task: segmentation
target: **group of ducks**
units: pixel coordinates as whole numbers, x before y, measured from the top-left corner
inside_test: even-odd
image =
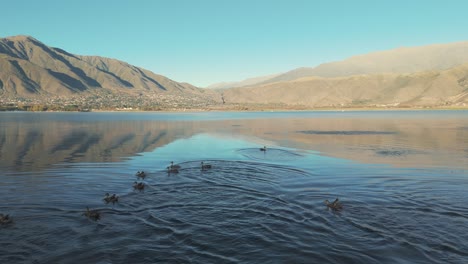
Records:
[[[97,210],[90,210],[89,207],[86,207],[86,211],[82,214],[92,220],[96,221],[100,220],[101,215],[99,211]],[[111,195],[108,193],[106,193],[104,199],[103,197],[103,201],[107,204],[110,203],[114,204],[119,201],[119,197],[115,194]],[[143,190],[145,186],[143,182],[138,182],[135,181],[132,187],[136,190]],[[139,179],[143,179],[146,177],[146,173],[143,171],[139,171],[134,175]]]
[[[326,206],[330,209],[334,211],[341,211],[343,208],[343,206],[337,197],[333,202],[326,200],[324,201]],[[100,219],[100,213],[96,210],[90,210],[87,206],[87,210],[82,214],[91,219],[96,221]],[[168,174],[175,173],[179,173],[179,169],[181,169],[181,166],[171,161],[171,164],[166,168]],[[111,196],[107,192],[103,200],[107,203],[114,203],[118,202],[119,197],[114,194]],[[140,191],[144,190],[145,186],[144,182],[140,182],[134,181],[133,188]],[[146,177],[146,173],[143,171],[138,171],[135,175],[139,179],[143,179]],[[207,170],[212,168],[212,165],[206,164],[202,160],[201,165],[201,170]],[[7,221],[11,221],[7,214],[5,217],[0,213],[0,223],[3,223]],[[265,152],[267,151],[266,145],[258,150]]]
[[[92,220],[96,221],[100,220],[101,216],[99,210],[90,210],[89,207],[86,207],[86,211],[82,214]],[[337,197],[332,203],[325,199],[325,203],[327,207],[335,211],[339,211],[343,209],[342,204]],[[110,203],[114,204],[119,201],[119,197],[115,194],[111,195],[108,192],[103,199],[106,204]],[[170,175],[170,173],[178,173],[182,166],[175,164],[171,160],[171,165],[167,167],[167,171]],[[12,223],[12,220],[8,214],[6,215],[0,213],[0,225],[4,225],[7,224]],[[145,186],[144,182],[140,182],[134,181],[133,188],[140,191],[144,190]],[[146,177],[146,173],[143,171],[138,171],[135,175],[139,179],[143,179]],[[201,165],[201,170],[207,170],[212,168],[212,165],[206,164],[202,160]],[[260,148],[260,151],[266,152],[267,149],[265,145],[263,148]]]
[[[100,215],[99,211],[95,210],[91,210],[87,207],[85,213],[84,211],[83,215],[92,220],[96,221],[100,219]],[[115,194],[111,195],[108,193],[106,193],[104,198],[103,199],[106,204],[110,203],[114,204],[119,201],[119,197]],[[167,172],[170,173],[178,173],[181,168],[181,166],[176,164],[175,165],[173,161],[171,161],[171,165],[167,167]],[[138,182],[136,180],[133,184],[133,188],[140,191],[144,190],[145,186],[146,185],[142,182]],[[145,179],[146,175],[147,174],[143,171],[139,171],[134,175],[139,179]],[[201,165],[201,169],[203,170],[207,170],[212,168],[212,165],[209,164],[205,164],[202,160]],[[2,221],[0,217],[0,223],[2,223],[3,219]]]
[[[337,197],[333,202],[329,202],[329,200],[325,200],[325,203],[326,207],[335,211],[341,211],[343,208],[343,206]],[[167,167],[167,172],[170,173],[178,173],[181,166],[176,164],[175,166],[172,160],[171,165]],[[203,170],[207,170],[212,168],[212,165],[208,164],[204,164],[203,160],[201,163],[201,169]],[[267,147],[265,146],[259,149],[259,150],[263,152],[267,152]]]
[[[101,216],[99,210],[90,210],[89,207],[86,207],[86,211],[83,214],[84,216],[95,221],[100,220]],[[330,200],[325,200],[325,205],[329,208],[335,211],[340,211],[344,208],[341,203],[337,197],[333,202],[328,201]],[[108,192],[103,199],[106,204],[111,203],[115,204],[119,200],[119,196],[115,194],[111,195]],[[171,165],[167,167],[168,174],[173,173],[178,173],[182,166],[175,164],[171,160]],[[6,215],[0,213],[0,225],[4,225],[7,224],[12,223],[12,220],[8,214]],[[140,191],[144,190],[145,186],[144,182],[140,182],[134,181],[133,188]],[[143,179],[146,177],[146,173],[143,171],[138,171],[135,175],[139,179]],[[207,170],[212,168],[212,165],[206,164],[202,160],[201,165],[201,170]],[[266,152],[267,149],[265,145],[264,147],[259,149],[261,151]]]
[[[179,169],[181,169],[181,166],[177,164],[174,164],[173,160],[172,162],[171,160],[171,165],[170,165],[166,168],[168,173],[168,174],[175,173],[179,173]],[[212,168],[212,165],[208,164],[205,164],[202,160],[201,165],[201,170],[207,170]]]
[[[142,182],[138,182],[136,180],[133,184],[133,188],[140,191],[144,190],[145,186],[146,185]],[[137,176],[137,179],[145,179],[146,175],[147,174],[143,171],[138,171],[135,176]]]
[[[86,211],[83,214],[83,215],[92,220],[96,221],[100,220],[100,212],[97,210],[90,210],[89,207],[86,207]],[[104,199],[103,197],[103,201],[107,204],[110,203],[114,204],[119,201],[119,196],[118,196],[115,194],[111,195],[108,193],[106,193]]]

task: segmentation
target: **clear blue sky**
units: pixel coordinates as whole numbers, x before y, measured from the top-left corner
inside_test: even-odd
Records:
[[[462,0],[297,0],[87,0],[0,0],[0,37],[19,35],[30,35],[50,46],[58,47],[75,54],[84,55],[96,55],[114,58],[142,67],[180,82],[188,82],[201,87],[217,82],[241,80],[245,78],[288,71],[300,67],[313,67],[325,62],[340,60],[354,55],[406,46],[415,46],[468,40],[468,1]]]

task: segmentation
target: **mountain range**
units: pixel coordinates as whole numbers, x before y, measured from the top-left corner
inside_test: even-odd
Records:
[[[441,44],[418,47],[407,47],[355,56],[341,61],[325,63],[313,68],[299,68],[243,87],[224,90],[224,96],[227,101],[233,103],[268,104],[278,104],[308,108],[313,107],[361,107],[365,106],[398,107],[468,106],[468,42],[456,42],[458,43]]]
[[[91,98],[101,105],[105,101],[115,107],[122,105],[148,106],[152,109],[157,106],[177,108],[214,108],[227,109],[235,105],[254,105],[258,108],[275,107],[301,108],[330,107],[418,107],[459,106],[463,107],[468,105],[468,42],[462,42],[415,47],[406,47],[355,56],[341,61],[325,63],[313,68],[299,68],[283,73],[246,79],[242,81],[216,84],[207,89],[199,88],[187,83],[181,83],[144,69],[119,60],[95,56],[85,56],[72,54],[59,48],[50,47],[29,36],[15,36],[0,39],[0,103],[5,103],[4,98],[27,98],[39,101],[57,97],[62,98],[82,98],[74,104],[83,103],[83,98]]]
[[[389,73],[364,75],[355,75],[347,77],[336,77],[332,78],[318,77],[305,77],[291,81],[285,81],[265,84],[249,87],[228,89],[223,93],[226,100],[235,103],[268,104],[276,104],[293,105],[307,107],[366,107],[370,106],[379,107],[401,107],[460,106],[468,106],[468,63],[445,70],[439,71],[428,71],[404,74]]]
[[[180,83],[163,76],[118,60],[96,56],[85,56],[75,55],[58,48],[50,47],[30,36],[16,36],[0,39],[0,93],[4,96],[15,96],[33,98],[56,96],[64,97],[83,94],[96,94],[115,95],[133,97],[153,97],[153,101],[169,95],[175,100],[182,101],[192,101],[198,99],[202,101],[213,98],[206,91],[186,83]]]
[[[457,43],[439,44],[416,47],[403,47],[395,49],[354,56],[341,61],[325,63],[313,68],[306,67],[295,69],[266,80],[260,83],[272,83],[280,81],[287,81],[309,76],[324,77],[343,77],[355,75],[365,75],[387,73],[407,74],[430,70],[445,70],[468,62],[468,42],[455,42]]]

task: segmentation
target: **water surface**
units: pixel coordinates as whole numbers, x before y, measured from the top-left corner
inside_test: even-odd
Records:
[[[179,263],[465,263],[468,258],[468,197],[465,190],[468,186],[468,111],[335,112],[234,113],[0,113],[0,213],[10,213],[15,223],[0,226],[0,263],[8,263]],[[138,170],[147,171],[145,191],[134,191],[132,185]],[[341,198],[344,208],[340,213],[328,210],[323,200]],[[86,206],[101,211],[101,220],[96,222],[82,216]],[[101,200],[106,192],[119,194],[120,200],[115,204],[106,204]],[[171,160],[182,166],[178,174],[168,174],[165,170]],[[212,169],[200,170],[201,160],[212,165]],[[266,153],[258,149],[267,145]]]

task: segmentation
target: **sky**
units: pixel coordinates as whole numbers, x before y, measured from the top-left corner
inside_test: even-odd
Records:
[[[179,82],[187,82],[200,87],[220,82],[239,81],[247,78],[284,72],[301,67],[314,67],[322,63],[344,59],[355,55],[407,46],[419,46],[468,40],[468,20],[466,15],[468,1],[464,0],[237,0],[78,0],[71,1],[56,0],[0,0],[0,37],[19,35],[29,35],[49,46],[57,47],[77,55],[95,55],[118,59],[168,77]]]

